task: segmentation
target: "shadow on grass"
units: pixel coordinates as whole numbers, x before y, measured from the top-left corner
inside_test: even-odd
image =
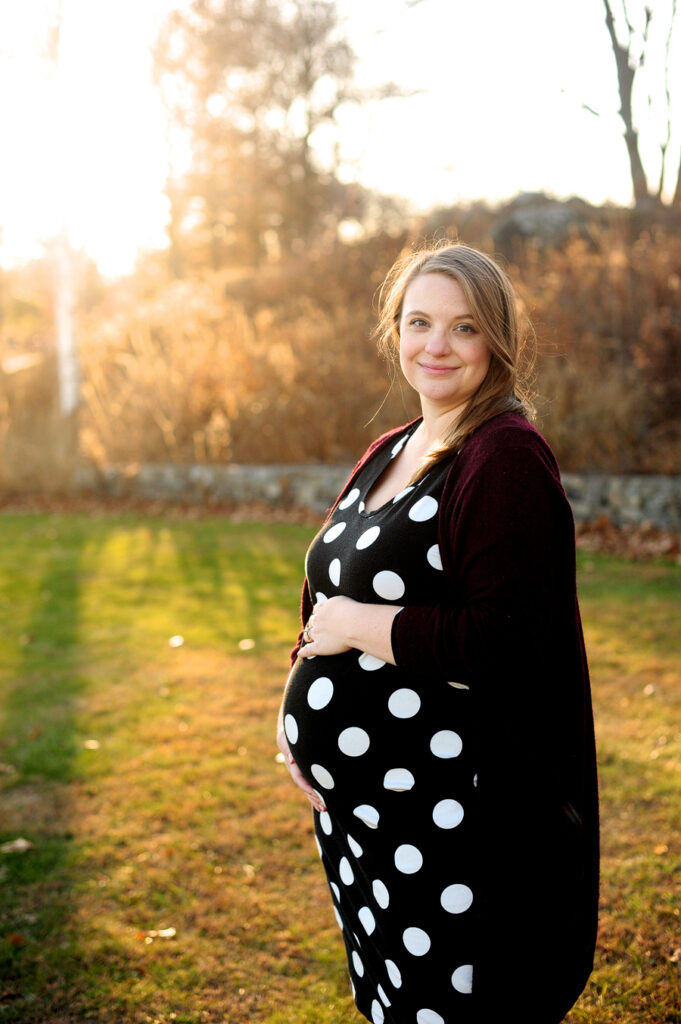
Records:
[[[47,521],[27,521],[24,528],[32,535],[30,544],[21,544],[20,565],[12,549],[3,554],[3,615],[14,627],[3,632],[14,636],[15,647],[3,669],[4,680],[0,692],[0,760],[4,763],[0,839],[3,844],[23,838],[33,845],[25,852],[5,853],[0,859],[0,1019],[4,1021],[48,1021],[47,1008],[59,1012],[63,989],[62,962],[68,954],[68,924],[71,899],[70,859],[72,838],[67,784],[71,781],[78,744],[76,733],[76,705],[85,684],[79,669],[78,642],[80,532],[64,530],[62,535]]]

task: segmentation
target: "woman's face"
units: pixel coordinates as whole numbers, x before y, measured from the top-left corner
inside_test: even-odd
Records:
[[[400,321],[400,364],[406,380],[419,394],[424,415],[460,414],[487,374],[491,357],[488,341],[480,332],[462,288],[458,281],[442,273],[428,273],[417,276],[406,289]]]

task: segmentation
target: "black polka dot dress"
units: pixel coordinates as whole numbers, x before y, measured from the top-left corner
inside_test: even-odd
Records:
[[[374,1024],[463,1024],[473,1020],[474,925],[476,902],[474,839],[476,832],[476,747],[467,687],[459,681],[407,672],[354,649],[339,655],[299,660],[287,686],[284,705],[284,727],[295,761],[324,800],[327,810],[315,816],[315,830],[337,920],[345,942],[356,1007]],[[437,544],[438,504],[451,459],[435,466],[424,478],[372,513],[364,509],[366,494],[409,437],[409,432],[371,458],[310,547],[305,569],[314,602],[341,594],[365,603],[434,604],[446,598],[448,589]]]

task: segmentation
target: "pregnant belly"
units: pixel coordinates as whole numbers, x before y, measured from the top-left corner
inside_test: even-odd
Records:
[[[462,748],[462,736],[466,731],[468,695],[452,689],[445,681],[420,678],[352,650],[339,655],[299,660],[290,678],[284,701],[284,726],[294,759],[311,785],[321,793],[328,807],[339,806],[358,792],[378,794],[387,788],[400,790],[410,787],[418,776],[422,789],[428,776],[456,760],[458,768],[467,758]]]
[[[377,707],[385,703],[400,673],[396,668],[354,650],[337,655],[298,660],[289,681],[284,702],[284,724],[291,751],[299,767],[311,784],[328,798],[332,788],[337,794],[360,771],[365,771],[378,752],[378,739],[374,725]],[[384,746],[387,737],[383,735],[380,745]]]

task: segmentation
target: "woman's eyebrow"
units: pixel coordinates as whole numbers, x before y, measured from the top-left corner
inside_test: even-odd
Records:
[[[406,311],[402,314],[405,316],[412,316],[416,315],[427,316],[431,315],[421,310],[415,309],[413,310]],[[475,317],[469,313],[460,313],[462,314],[457,314],[452,318],[455,319],[461,320],[465,319],[473,321]]]

